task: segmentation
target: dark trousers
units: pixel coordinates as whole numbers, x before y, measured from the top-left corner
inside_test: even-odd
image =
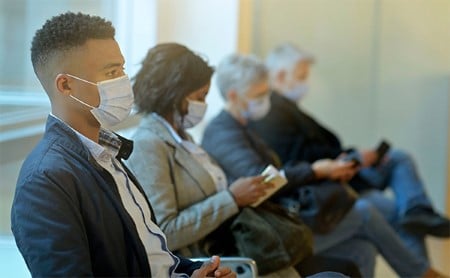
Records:
[[[362,277],[362,276],[356,264],[348,260],[338,258],[322,256],[318,255],[314,255],[305,259],[295,267],[302,277],[304,277],[319,273],[320,272],[329,271],[338,272],[350,277]]]

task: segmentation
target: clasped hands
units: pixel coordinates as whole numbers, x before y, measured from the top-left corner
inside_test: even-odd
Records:
[[[192,275],[191,274],[191,278],[204,278],[208,277],[223,278],[236,278],[236,273],[232,271],[229,267],[226,267],[220,266],[220,257],[218,256],[212,256],[210,260],[204,263],[201,267],[194,271]]]

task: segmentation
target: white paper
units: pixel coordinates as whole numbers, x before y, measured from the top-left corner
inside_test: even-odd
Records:
[[[258,199],[257,201],[250,205],[254,208],[271,196],[283,186],[288,182],[287,180],[281,172],[272,165],[268,165],[262,173],[261,175],[267,177],[263,180],[266,182],[270,182],[273,186],[272,188],[266,190],[266,194]]]

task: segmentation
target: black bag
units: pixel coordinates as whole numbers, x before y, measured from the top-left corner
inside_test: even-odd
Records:
[[[297,213],[312,230],[315,234],[325,234],[334,229],[337,224],[341,221],[353,206],[359,195],[347,184],[330,181],[325,181],[317,184],[299,187],[293,195],[286,198],[282,198],[280,203],[291,212]]]
[[[249,257],[255,260],[257,265],[259,274],[263,275],[272,272],[297,264],[305,258],[312,255],[312,232],[297,216],[292,215],[279,205],[267,201],[255,208],[247,207],[242,209],[240,213],[233,221],[230,228],[233,235],[239,256]]]
[[[330,232],[345,216],[353,206],[358,197],[357,193],[347,184],[334,182],[330,181],[326,181],[321,183],[321,184],[303,187],[299,191],[299,200],[301,205],[300,214],[302,218],[312,229],[315,233],[324,234]]]

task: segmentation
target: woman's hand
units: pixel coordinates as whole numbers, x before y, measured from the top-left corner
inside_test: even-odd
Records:
[[[249,205],[253,203],[266,194],[266,190],[274,186],[270,183],[263,182],[265,177],[261,176],[251,177],[241,178],[237,180],[232,184],[230,185],[229,189],[233,196],[235,200],[238,207],[244,207]]]

